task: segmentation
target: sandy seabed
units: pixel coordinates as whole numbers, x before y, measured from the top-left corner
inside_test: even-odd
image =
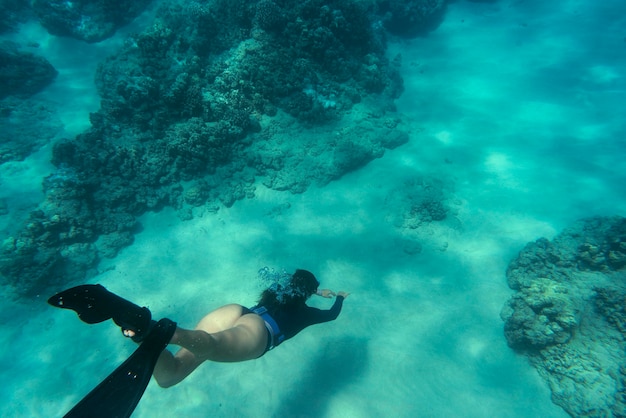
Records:
[[[623,113],[626,85],[619,68],[624,68],[624,43],[613,14],[618,2],[597,6],[571,0],[559,5],[536,5],[504,0],[493,5],[462,2],[450,3],[444,24],[427,37],[391,44],[390,56],[402,52],[406,91],[397,106],[411,121],[411,142],[331,184],[296,195],[272,191],[259,184],[254,199],[239,202],[214,214],[198,210],[195,219],[183,223],[171,209],[142,216],[143,232],[117,258],[102,263],[95,281],[151,310],[155,317],[167,316],[188,328],[211,309],[230,302],[253,305],[261,290],[256,271],[265,266],[314,271],[324,287],[351,292],[337,321],[313,327],[258,360],[236,364],[205,364],[180,385],[165,391],[152,382],[133,416],[140,417],[377,417],[381,416],[562,417],[567,415],[551,402],[549,389],[527,362],[507,347],[498,313],[511,293],[505,278],[506,265],[528,241],[553,236],[579,217],[626,214]],[[43,294],[29,305],[5,301],[0,312],[1,361],[0,416],[43,417],[62,415],[131,353],[134,347],[110,324],[87,326],[69,312],[48,308]],[[398,209],[387,197],[405,181],[423,175],[444,179],[455,186],[451,195],[455,209],[444,222],[433,222],[411,236],[388,220]],[[423,251],[408,255],[400,243],[417,238]],[[21,163],[23,169],[37,170],[38,159],[34,157]],[[331,301],[313,300],[315,306],[330,307]]]

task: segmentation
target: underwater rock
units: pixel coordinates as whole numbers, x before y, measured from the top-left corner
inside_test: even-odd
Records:
[[[365,165],[365,164],[373,159],[382,157],[382,149],[376,149],[364,146],[357,142],[343,141],[338,144],[333,153],[333,164],[337,170],[337,176],[341,176],[343,174],[354,170]]]
[[[545,278],[536,278],[530,286],[522,289],[519,293],[513,296],[503,310],[502,317],[506,318],[505,329],[505,336],[510,347],[521,350],[531,349],[535,350],[558,344],[566,343],[570,340],[578,324],[577,317],[582,308],[575,303],[576,299],[571,297],[567,287]]]
[[[184,194],[184,202],[192,206],[199,206],[203,205],[206,201],[207,197],[209,193],[208,184],[204,181],[200,181],[187,189]]]
[[[105,258],[114,258],[120,250],[132,244],[134,240],[134,236],[128,231],[122,231],[120,232],[115,232],[103,235],[102,234],[96,244],[98,255]]]
[[[551,387],[553,401],[573,416],[626,416],[626,304],[626,269],[622,261],[626,251],[626,219],[621,217],[596,217],[579,221],[549,241],[543,238],[528,244],[510,264],[507,270],[509,284],[516,292],[504,306],[501,315],[505,323],[504,332],[510,347],[525,355]]]
[[[20,161],[49,142],[62,131],[63,125],[56,113],[44,102],[40,99],[32,98],[25,98],[7,97],[0,100],[0,164],[9,161]]]
[[[23,0],[0,0],[0,33],[3,33],[15,30],[19,24],[27,20],[30,10],[29,4]]]
[[[626,294],[623,287],[615,287],[609,286],[605,288],[594,288],[595,296],[593,300],[596,308],[601,315],[606,318],[609,323],[618,330],[622,335],[626,335]]]
[[[2,285],[11,285],[19,294],[34,295],[58,285],[64,285],[69,280],[82,280],[88,277],[89,271],[96,266],[98,259],[95,247],[88,242],[77,242],[67,234],[63,238],[60,233],[68,221],[55,217],[46,220],[42,212],[33,212],[25,230],[15,237],[9,237],[4,240],[0,249],[0,276]],[[84,237],[77,240],[83,241]]]
[[[255,22],[260,28],[266,31],[279,31],[284,28],[286,21],[285,13],[281,7],[271,0],[261,0],[256,4]]]
[[[37,56],[31,53],[20,51],[17,44],[5,42],[0,45],[0,98],[4,98],[8,96],[27,97],[32,95],[40,91],[54,80],[57,75],[57,71],[45,58]]]
[[[78,242],[80,243],[71,244],[63,248],[60,252],[63,262],[63,269],[62,273],[72,277],[88,277],[89,270],[95,266],[99,260],[98,254],[95,246],[89,243]]]
[[[449,186],[445,184],[443,180],[425,176],[421,176],[404,181],[401,186],[396,188],[390,192],[386,199],[388,208],[396,208],[390,215],[391,222],[397,227],[401,229],[415,230],[432,222],[436,222],[445,220],[450,210]]]
[[[291,205],[289,202],[285,202],[276,205],[269,210],[269,211],[265,213],[265,217],[266,216],[273,218],[278,218],[285,214],[291,207]]]
[[[461,201],[454,196],[454,182],[446,177],[434,177],[422,175],[417,175],[406,179],[395,186],[385,197],[385,220],[395,227],[398,237],[395,241],[395,246],[406,254],[411,255],[416,255],[426,251],[436,251],[445,252],[448,248],[448,239],[462,227],[456,217]]]
[[[137,232],[136,218],[145,212],[171,206],[185,219],[210,208],[233,205],[237,200],[254,197],[256,179],[262,176],[265,186],[296,193],[305,191],[312,184],[323,185],[383,155],[385,150],[405,143],[409,138],[392,103],[403,90],[398,61],[387,59],[384,32],[375,22],[374,5],[353,0],[265,1],[232,0],[162,2],[152,24],[130,36],[117,52],[98,65],[96,83],[102,107],[90,115],[91,128],[76,137],[55,142],[52,161],[58,170],[43,181],[45,199],[34,214],[39,226],[33,230],[24,225],[0,260],[0,282],[15,286],[24,293],[42,292],[62,279],[67,284],[84,279],[78,269],[83,266],[87,275],[94,259],[81,255],[77,248],[94,249],[97,257],[111,257]],[[119,14],[134,15],[129,2],[118,2],[109,11],[96,1],[35,1],[34,7],[52,30],[89,41],[99,40],[121,22]],[[38,272],[25,275],[25,268]]]
[[[100,249],[94,244],[100,235],[116,233],[123,237],[125,233],[134,233],[137,228],[135,218],[127,213],[115,211],[112,207],[101,204],[100,188],[107,179],[88,179],[74,169],[63,166],[43,180],[45,199],[35,211],[31,212],[25,225],[13,236],[6,239],[0,251],[0,283],[12,286],[18,294],[31,295],[49,291],[55,287],[84,280],[94,273],[99,259],[98,250],[105,256],[118,250],[111,242],[103,241]],[[133,241],[127,239],[125,245]],[[119,238],[114,244],[119,245]]]
[[[151,0],[110,0],[106,1],[96,0],[35,0],[32,4],[33,10],[37,15],[41,24],[47,29],[50,34],[71,37],[91,43],[98,42],[111,36],[119,28],[130,22],[142,12]]]
[[[407,142],[409,138],[408,134],[397,121],[390,123],[391,118],[383,110],[380,116],[373,116],[365,111],[371,110],[376,114],[377,106],[366,100],[356,106],[352,114],[333,124],[326,124],[311,131],[305,130],[288,117],[281,120],[277,118],[259,134],[259,139],[254,141],[248,149],[249,160],[263,179],[264,185],[275,190],[302,193],[312,185],[323,186],[354,170],[361,168],[374,159],[382,157],[386,149],[391,149]]]
[[[199,117],[208,122],[219,122],[245,134],[252,128],[250,121],[257,115],[265,114],[273,116],[278,107],[303,122],[316,124],[337,120],[363,97],[373,93],[384,93],[396,97],[402,92],[402,81],[396,64],[389,62],[384,53],[384,34],[374,28],[373,21],[375,17],[365,6],[353,1],[336,1],[283,2],[280,14],[284,14],[287,25],[269,32],[254,29],[259,11],[279,7],[271,1],[261,2],[252,8],[243,1],[238,13],[231,2],[218,0],[209,7],[197,2],[186,2],[184,6],[165,4],[159,11],[154,25],[129,39],[125,47],[117,54],[107,59],[98,71],[96,82],[103,99],[101,112],[113,116],[116,125],[130,125],[141,130],[159,130],[190,117]]]

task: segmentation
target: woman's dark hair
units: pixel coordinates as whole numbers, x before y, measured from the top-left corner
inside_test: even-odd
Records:
[[[310,296],[316,292],[319,286],[319,282],[312,273],[306,270],[297,269],[289,281],[286,285],[276,284],[263,291],[257,304],[259,306],[264,306],[271,315],[281,306],[297,305],[305,302]]]

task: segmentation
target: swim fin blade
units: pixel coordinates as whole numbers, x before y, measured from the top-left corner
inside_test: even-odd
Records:
[[[75,311],[83,322],[90,324],[99,323],[111,319],[123,329],[131,329],[140,337],[149,331],[151,324],[151,314],[148,308],[139,306],[109,291],[101,285],[90,284],[77,286],[63,291],[49,298],[48,303],[53,306]]]
[[[49,304],[56,307],[74,310],[82,321],[89,324],[93,324],[105,321],[112,318],[108,310],[108,306],[102,306],[101,299],[101,295],[106,291],[102,285],[81,285],[61,292],[47,299]]]
[[[165,348],[174,334],[176,327],[176,323],[166,318],[159,321],[132,355],[88,394],[66,414],[64,418],[119,418],[130,417],[142,397],[149,382],[160,354]]]

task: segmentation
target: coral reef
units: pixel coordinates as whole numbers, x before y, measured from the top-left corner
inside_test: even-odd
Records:
[[[25,97],[30,96],[38,92],[53,81],[57,77],[57,72],[54,68],[45,58],[37,56],[31,53],[20,51],[17,45],[9,42],[5,42],[0,45],[0,99],[10,96]]]
[[[18,45],[10,42],[3,42],[0,46],[0,164],[13,160],[21,160],[53,138],[61,130],[61,123],[47,105],[29,98],[53,82],[57,75],[57,71],[47,60],[31,53],[22,51]]]
[[[277,31],[277,32],[283,29],[287,22],[287,16],[284,9],[271,0],[262,0],[257,3],[254,18],[254,23],[263,30],[268,32]]]
[[[517,291],[502,309],[506,339],[512,348],[526,355],[551,387],[554,402],[562,407],[572,416],[626,416],[626,410],[626,309],[626,219],[620,217],[598,218],[583,219],[551,240],[540,239],[527,245],[509,265],[507,275],[510,287]]]
[[[10,161],[21,160],[47,143],[62,131],[62,124],[52,107],[39,100],[31,99],[22,99],[11,97],[0,99],[0,164]]]
[[[408,142],[408,134],[401,129],[400,120],[390,114],[377,117],[359,111],[363,108],[369,110],[376,109],[376,103],[357,104],[350,117],[332,124],[322,125],[311,131],[295,126],[291,120],[274,120],[258,134],[259,139],[250,146],[248,154],[252,165],[257,169],[258,175],[263,176],[263,185],[276,190],[287,190],[293,193],[303,193],[311,184],[322,186],[350,171],[360,168],[373,159],[381,157],[386,148],[393,148]]]
[[[150,2],[149,0],[34,0],[31,7],[38,17],[41,24],[53,35],[66,36],[82,40],[90,43],[100,41],[109,37],[120,27],[128,23],[138,16]]]
[[[26,21],[29,16],[30,11],[29,4],[23,0],[0,0],[0,33],[10,32],[15,30],[19,23]]]
[[[24,294],[39,293],[58,283],[78,281],[93,273],[100,257],[112,257],[129,242],[138,228],[136,218],[146,211],[169,206],[178,209],[183,220],[202,210],[214,212],[219,205],[230,206],[240,199],[253,197],[258,178],[268,187],[300,194],[312,184],[323,185],[383,155],[385,149],[396,147],[409,140],[398,115],[394,114],[393,101],[404,89],[398,70],[400,58],[390,61],[385,57],[385,33],[376,23],[375,5],[352,0],[264,1],[216,0],[209,2],[163,3],[153,24],[129,38],[121,49],[100,64],[95,80],[101,99],[101,108],[90,116],[91,128],[74,138],[57,142],[53,148],[53,163],[59,169],[44,181],[45,200],[24,227],[6,240],[0,252],[0,279]],[[34,2],[41,7],[68,7],[69,2]],[[72,8],[85,7],[83,2],[74,2]]]
[[[421,253],[424,248],[434,248],[439,251],[446,251],[448,247],[447,238],[442,237],[448,236],[460,227],[456,216],[460,203],[454,196],[453,189],[454,183],[450,180],[445,180],[443,176],[437,178],[419,175],[406,180],[388,193],[385,203],[387,210],[386,220],[395,226],[400,236],[396,241],[396,246],[409,256]]]
[[[398,208],[392,214],[392,221],[397,228],[414,230],[432,222],[443,221],[447,216],[450,210],[448,185],[445,185],[441,179],[433,178],[426,176],[421,176],[404,181],[402,186],[392,191],[387,198],[388,206]]]

